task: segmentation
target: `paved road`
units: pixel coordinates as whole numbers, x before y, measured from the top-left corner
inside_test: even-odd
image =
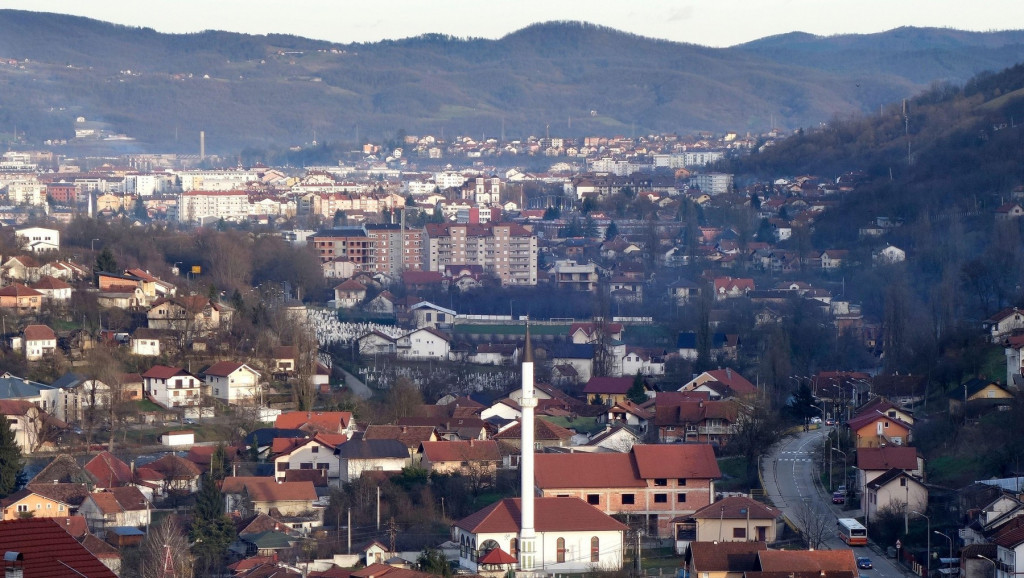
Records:
[[[828,428],[807,432],[803,432],[776,445],[771,454],[761,459],[761,468],[767,497],[795,524],[801,519],[800,510],[806,507],[810,508],[816,517],[828,519],[827,534],[821,549],[845,549],[850,548],[838,538],[834,523],[838,517],[855,517],[860,515],[859,511],[845,511],[831,503],[831,496],[817,482],[817,463],[821,458],[821,443]],[[910,575],[874,548],[856,547],[852,549],[856,557],[867,556],[873,560],[874,570],[860,570],[864,578],[903,578]]]
[[[345,380],[345,386],[352,390],[354,394],[362,398],[367,399],[372,396],[372,390],[361,381],[354,375],[343,369],[341,369]]]

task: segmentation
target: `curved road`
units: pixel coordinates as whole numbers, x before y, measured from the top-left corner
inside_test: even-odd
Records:
[[[798,525],[803,507],[810,508],[814,516],[827,519],[825,539],[821,545],[822,549],[850,549],[838,536],[836,529],[836,520],[840,517],[858,517],[861,511],[845,511],[831,503],[831,497],[816,480],[818,468],[816,464],[821,458],[822,442],[829,427],[807,432],[802,432],[775,445],[771,453],[762,458],[760,466],[766,494],[773,504],[783,512],[790,521]],[[875,548],[855,547],[853,551],[856,557],[866,556],[872,559],[875,569],[859,571],[866,578],[902,578],[913,575],[894,564],[892,560],[885,557]]]

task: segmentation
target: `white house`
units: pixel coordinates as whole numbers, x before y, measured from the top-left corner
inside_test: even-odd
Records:
[[[535,499],[535,543],[534,570],[545,574],[587,572],[596,569],[618,571],[623,565],[623,543],[626,526],[593,506],[577,498],[559,497],[539,498]],[[495,561],[516,559],[520,558],[519,539],[521,516],[521,498],[506,498],[454,523],[454,538],[460,544],[459,565],[473,572],[484,572],[504,569],[496,566]],[[518,568],[518,562],[510,563],[513,569]]]
[[[361,355],[372,355],[381,354],[386,355],[391,354],[395,354],[397,349],[397,340],[376,330],[375,330],[358,338],[358,350]]]
[[[258,396],[260,373],[243,363],[228,361],[221,361],[211,366],[204,372],[205,382],[209,395],[225,403],[230,404],[245,400],[250,400]]]
[[[399,338],[396,347],[398,357],[406,359],[418,359],[447,360],[450,350],[450,337],[431,327],[424,327],[415,330]]]
[[[61,303],[65,303],[70,300],[73,292],[72,286],[54,277],[48,275],[44,275],[37,281],[29,286],[47,297],[51,302]]]
[[[396,439],[373,439],[369,440],[351,440],[336,447],[334,454],[340,469],[341,480],[346,483],[351,482],[359,478],[364,471],[399,472],[410,463],[410,457],[408,449],[402,442]]]
[[[279,481],[285,481],[287,470],[310,470],[315,469],[323,471],[332,484],[336,484],[340,475],[341,460],[334,455],[335,447],[316,436],[305,440],[300,438],[288,440],[285,448],[272,458],[274,464],[274,476]]]
[[[15,230],[16,238],[29,250],[35,253],[50,251],[56,251],[60,249],[60,233],[58,230],[39,227],[29,227]]]
[[[429,302],[424,301],[414,305],[410,308],[415,324],[416,328],[446,326],[451,325],[454,321],[457,314],[454,310],[444,308]]]
[[[902,262],[906,260],[906,252],[903,250],[891,245],[887,245],[886,247],[878,251],[873,254],[873,260],[879,264],[892,264]]]
[[[133,355],[156,357],[160,356],[161,352],[161,343],[159,335],[156,331],[146,328],[138,328],[132,335],[130,341],[130,350]]]
[[[148,526],[150,522],[150,503],[136,486],[113,487],[87,495],[78,510],[78,514],[84,517],[91,531],[95,533],[110,527],[121,526],[141,527]]]
[[[36,361],[52,355],[56,349],[57,345],[57,338],[53,330],[45,325],[27,325],[24,331],[24,354],[29,361]]]
[[[622,368],[621,375],[635,375],[639,372],[642,376],[665,375],[665,364],[664,357],[643,349],[627,347],[625,355],[621,361]]]
[[[173,407],[196,406],[200,405],[202,383],[197,377],[180,368],[157,365],[142,374],[144,394],[156,403],[168,408]]]

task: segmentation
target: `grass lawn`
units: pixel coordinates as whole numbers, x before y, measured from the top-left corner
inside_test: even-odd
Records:
[[[604,425],[598,422],[598,418],[594,417],[588,417],[584,418],[580,417],[570,420],[570,418],[543,416],[543,419],[568,429],[570,428],[581,433],[593,434],[605,430]]]
[[[749,492],[752,487],[746,478],[747,472],[747,460],[739,456],[734,456],[717,459],[722,474],[722,478],[715,482],[715,489],[720,491],[741,492]]]
[[[984,356],[980,372],[984,379],[995,381],[1001,381],[1006,379],[1006,361],[1004,349],[1001,347],[994,347],[986,350]]]

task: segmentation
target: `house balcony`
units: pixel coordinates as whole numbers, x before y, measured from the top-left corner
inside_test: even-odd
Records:
[[[736,433],[734,426],[701,426],[697,429],[700,435],[732,435]]]

